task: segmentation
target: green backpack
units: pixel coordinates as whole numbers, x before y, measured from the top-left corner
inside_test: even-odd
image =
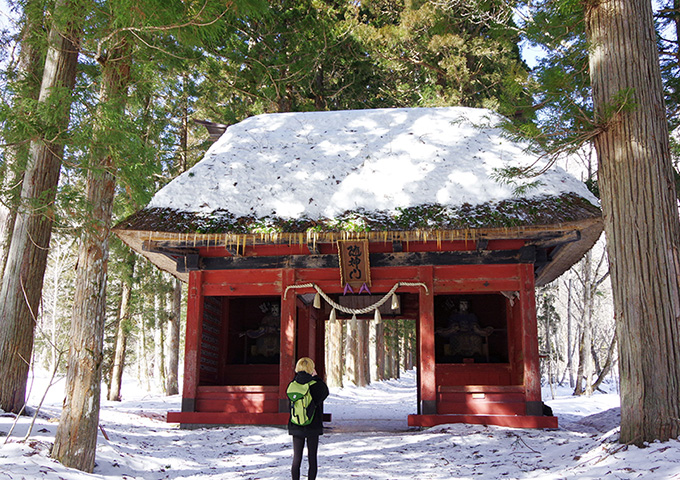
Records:
[[[312,421],[315,412],[316,406],[313,402],[310,387],[317,382],[315,380],[305,384],[301,384],[292,380],[287,389],[287,395],[290,401],[291,422],[296,425],[303,426],[309,425]]]

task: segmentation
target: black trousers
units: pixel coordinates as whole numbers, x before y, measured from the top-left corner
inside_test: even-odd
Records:
[[[300,469],[302,461],[305,439],[307,444],[309,470],[308,471],[308,480],[315,480],[317,475],[318,466],[317,465],[317,456],[319,441],[319,435],[312,435],[314,436],[305,437],[293,436],[293,461],[291,470],[292,476],[292,480],[300,480]]]

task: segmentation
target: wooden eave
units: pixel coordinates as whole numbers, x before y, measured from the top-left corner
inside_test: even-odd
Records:
[[[295,233],[217,234],[156,232],[120,229],[113,230],[125,243],[163,270],[186,282],[190,270],[207,269],[311,268],[337,268],[337,255],[319,253],[319,245],[332,244],[341,239],[362,238],[374,243],[394,244],[391,252],[371,254],[371,264],[378,266],[403,265],[514,263],[534,263],[537,287],[555,279],[580,259],[596,242],[602,230],[602,217],[593,217],[584,220],[552,225],[537,225],[517,227],[453,230],[354,232],[317,232]],[[438,248],[434,251],[422,252],[413,251],[401,252],[401,245],[420,242],[434,242],[439,248],[448,241],[474,241],[476,248],[471,251],[448,251]],[[485,243],[492,240],[523,240],[533,253],[527,249],[512,251],[488,251]],[[258,245],[278,245],[303,246],[297,254],[291,254],[262,256],[257,254]],[[202,257],[200,251],[216,248],[226,249],[229,255]]]

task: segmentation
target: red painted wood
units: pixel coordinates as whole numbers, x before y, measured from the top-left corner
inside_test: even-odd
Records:
[[[438,402],[465,403],[472,403],[487,402],[496,403],[500,402],[507,403],[522,403],[524,406],[525,398],[524,392],[516,393],[457,393],[439,392],[437,396]],[[525,413],[523,409],[522,414]]]
[[[387,292],[398,281],[408,281],[418,277],[418,267],[377,267],[371,269],[371,278],[372,284],[371,289],[377,291],[382,288]],[[298,284],[313,282],[321,286],[326,293],[343,293],[343,286],[340,282],[340,277],[338,269],[300,269],[295,272]],[[404,291],[408,291],[417,292],[417,287],[404,287]],[[315,292],[313,289],[299,291],[303,293]]]
[[[532,265],[457,265],[430,267],[397,267],[372,269],[373,293],[387,292],[397,281],[421,281],[428,285],[429,295],[420,287],[402,287],[399,292],[417,294],[414,312],[418,317],[418,332],[420,343],[418,353],[418,391],[420,406],[425,401],[440,405],[437,411],[454,411],[471,402],[466,395],[474,390],[456,391],[447,389],[456,387],[485,388],[486,401],[470,404],[488,407],[493,401],[520,404],[516,392],[492,389],[501,387],[517,389],[520,384],[527,401],[540,401],[540,386],[538,374],[538,354]],[[264,384],[276,389],[275,400],[270,400],[268,395],[243,390],[244,395],[224,397],[225,391],[197,394],[201,336],[202,295],[237,297],[250,296],[283,295],[286,286],[311,282],[317,283],[328,293],[342,293],[339,274],[335,269],[265,269],[249,270],[191,272],[186,344],[184,398],[197,400],[198,408],[208,408],[219,411],[246,409],[262,411],[285,399],[285,389],[293,374],[294,365],[298,356],[305,355],[314,358],[323,376],[323,329],[325,322],[311,306],[296,307],[297,294],[314,292],[313,288],[290,290],[281,304],[281,361],[268,373],[248,372],[240,366],[227,366],[221,376],[225,383],[241,387],[248,384],[261,388]],[[508,319],[509,364],[458,364],[434,365],[434,292],[450,294],[506,291],[520,291],[520,299],[512,308],[507,303]],[[268,246],[269,250],[254,249],[249,253],[270,255],[298,248]],[[434,243],[418,245],[413,241],[407,248],[414,252],[416,248],[431,249]],[[467,248],[461,243],[452,242],[447,248]],[[383,245],[385,251],[393,246],[388,242]],[[506,244],[506,248],[518,248],[513,244]],[[263,423],[263,417],[252,422]],[[500,243],[493,248],[502,248]]]
[[[202,334],[203,298],[201,293],[202,271],[192,271],[189,275],[187,318],[185,341],[184,375],[183,384],[183,399],[195,399],[197,394],[197,390],[200,372],[200,341]]]
[[[277,364],[270,365],[228,365],[224,377],[224,385],[257,385],[278,386],[279,376],[279,369]]]
[[[541,401],[540,374],[540,363],[538,341],[537,323],[534,290],[535,292],[533,265],[521,265],[521,270],[523,285],[522,295],[520,297],[520,303],[522,307],[522,312],[524,340],[523,350],[524,352],[524,383],[526,390],[527,401]]]
[[[319,284],[324,284],[336,286],[340,289],[340,277],[339,270],[333,269],[300,269],[296,271],[296,277],[301,285],[302,284],[311,282]],[[310,292],[314,290],[309,290]]]
[[[279,295],[281,292],[281,269],[251,269],[249,270],[232,270],[228,271],[212,270],[203,272],[203,294],[207,296],[210,295],[229,295],[233,296],[250,295]]]
[[[250,296],[271,296],[278,295],[281,291],[281,286],[278,284],[233,284],[227,287],[220,285],[204,285],[204,295],[219,296],[226,295],[243,297]]]
[[[283,282],[281,292],[281,329],[280,346],[281,350],[280,355],[279,378],[279,398],[282,402],[286,400],[286,392],[287,386],[293,378],[296,359],[295,358],[296,314],[296,305],[297,297],[295,291],[291,291],[284,297],[285,288],[289,285],[295,285],[296,282],[295,271],[291,269],[283,269],[281,276]]]
[[[438,385],[438,392],[443,393],[486,393],[510,395],[515,394],[520,394],[524,395],[525,391],[523,385],[457,385],[453,386],[447,385]]]
[[[511,367],[507,364],[436,364],[436,379],[437,385],[444,386],[483,385],[511,385]]]
[[[466,402],[456,402],[442,401],[437,404],[437,414],[443,414],[472,415],[524,415],[526,408],[525,402],[489,402],[474,400]]]
[[[278,385],[228,385],[226,386],[200,386],[198,389],[199,396],[207,396],[215,394],[246,393],[268,393],[276,395],[278,394]]]
[[[227,284],[225,285],[244,283],[274,283],[280,285],[282,272],[282,269],[243,269],[241,270],[208,270],[204,272],[204,284]]]
[[[199,412],[216,412],[239,413],[278,413],[278,399],[276,393],[273,397],[265,396],[261,394],[252,394],[242,395],[238,394],[217,398],[198,398],[196,401],[196,410]]]
[[[461,279],[441,280],[436,281],[434,286],[436,294],[457,293],[461,294],[470,293],[494,293],[502,291],[515,291],[519,290],[520,285],[518,280],[506,279]]]
[[[472,280],[491,279],[519,279],[520,274],[517,264],[501,264],[497,265],[452,265],[434,266],[436,280],[455,279],[468,279]]]
[[[408,426],[431,427],[438,425],[456,423],[462,423],[484,425],[494,425],[517,428],[530,428],[553,429],[558,428],[558,417],[550,416],[496,415],[408,415]]]
[[[418,354],[419,368],[419,398],[422,406],[428,403],[436,405],[435,359],[434,316],[434,310],[433,277],[434,272],[432,267],[419,267],[418,280],[428,286],[429,295],[422,288],[419,298],[419,350]]]
[[[520,276],[516,265],[454,265],[450,266],[435,266],[435,277],[434,288],[436,294],[457,293],[469,293],[511,291],[520,290]]]

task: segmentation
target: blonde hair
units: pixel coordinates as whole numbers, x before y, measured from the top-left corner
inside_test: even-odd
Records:
[[[303,371],[311,375],[314,371],[315,367],[314,361],[310,358],[306,357],[303,357],[298,360],[295,369],[295,373]]]

